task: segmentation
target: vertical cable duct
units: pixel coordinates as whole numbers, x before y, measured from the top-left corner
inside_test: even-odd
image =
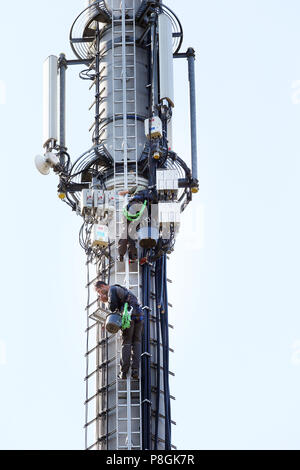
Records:
[[[160,371],[161,356],[160,351],[160,320],[159,311],[160,307],[159,302],[159,295],[160,291],[158,281],[158,275],[157,275],[159,263],[160,262],[156,262],[155,269],[155,276],[156,310],[155,319],[156,327],[157,354],[156,360],[157,364],[156,373],[156,394],[155,423],[154,446],[154,450],[158,450],[158,442],[159,426],[160,404]]]
[[[151,450],[151,376],[150,363],[151,359],[150,348],[150,310],[145,309],[144,331],[143,338],[142,367],[142,413],[143,435],[143,450]],[[149,307],[150,301],[150,273],[149,266],[146,264],[143,268],[142,279],[143,305]]]

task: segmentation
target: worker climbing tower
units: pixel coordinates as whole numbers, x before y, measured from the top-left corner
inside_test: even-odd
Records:
[[[173,373],[169,368],[169,329],[174,327],[169,320],[169,303],[167,289],[167,258],[174,250],[176,236],[180,228],[180,215],[198,191],[195,86],[194,66],[195,54],[192,47],[184,53],[180,52],[183,39],[182,27],[177,17],[170,8],[159,0],[89,0],[71,27],[70,42],[75,58],[67,59],[64,54],[48,57],[44,64],[44,156],[36,156],[36,166],[42,174],[49,174],[51,167],[59,178],[58,195],[83,221],[78,239],[87,256],[87,300],[86,315],[87,319],[85,448],[91,450],[168,450],[174,448],[172,440],[171,394],[168,377]],[[119,333],[111,333],[106,329],[107,310],[97,297],[93,287],[96,280],[103,280],[110,285],[119,284],[132,291],[143,306],[144,324],[140,380],[119,379],[121,341]],[[92,145],[83,155],[73,158],[68,153],[65,135],[66,106],[65,101],[66,75],[67,67],[81,66],[80,78],[86,81],[92,94],[90,109],[93,119],[90,129]],[[173,76],[173,61],[178,58],[186,58],[188,62],[191,124],[191,169],[173,149],[172,118],[175,107]],[[137,256],[127,253],[120,257],[119,247],[120,239],[133,240],[137,250]],[[133,203],[129,195],[119,196],[120,191],[129,190],[137,186],[143,200]]]

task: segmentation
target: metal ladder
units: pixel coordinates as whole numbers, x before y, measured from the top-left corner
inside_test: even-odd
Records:
[[[114,170],[114,189],[115,195],[121,189],[128,189],[128,162],[135,162],[135,173],[136,185],[138,181],[137,142],[136,107],[136,63],[135,0],[123,0],[120,7],[120,0],[112,0],[112,55],[113,59],[112,70],[113,112],[113,148]],[[120,367],[121,342],[119,336],[115,334],[116,398],[116,448],[121,450],[137,450],[142,448],[141,391],[140,381],[131,381],[129,373],[126,381],[118,378]],[[122,211],[121,203],[116,196],[115,201],[115,232],[114,255],[115,262],[114,283],[122,285],[128,289],[133,289],[140,301],[140,281],[139,262],[135,263],[136,269],[130,270],[128,254],[125,255],[124,263],[118,262],[118,243],[124,221]],[[134,158],[128,157],[133,154]]]

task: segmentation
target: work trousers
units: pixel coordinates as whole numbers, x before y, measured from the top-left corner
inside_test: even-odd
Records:
[[[130,260],[136,260],[138,255],[137,251],[136,242],[129,237],[126,239],[123,234],[122,238],[119,239],[118,246],[119,256],[124,257],[128,249],[129,256]]]
[[[136,260],[138,256],[136,244],[136,240],[133,239],[129,236],[128,231],[128,224],[127,220],[123,217],[122,232],[120,238],[118,242],[118,250],[120,257],[124,257],[128,248],[129,258],[132,260]]]
[[[132,351],[132,369],[139,372],[139,367],[142,349],[142,338],[144,323],[144,321],[137,321],[132,318],[130,328],[126,329],[122,331],[122,342],[121,361],[120,361],[122,373],[127,374],[130,366],[131,353]]]

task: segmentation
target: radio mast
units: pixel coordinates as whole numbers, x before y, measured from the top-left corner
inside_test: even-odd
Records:
[[[89,0],[70,28],[70,42],[75,58],[67,59],[64,54],[48,57],[44,64],[44,156],[36,156],[36,165],[41,174],[48,174],[52,168],[59,178],[58,195],[83,221],[79,239],[87,257],[87,319],[85,448],[89,450],[168,450],[174,448],[172,441],[171,395],[169,384],[169,329],[174,327],[169,323],[169,305],[167,287],[167,256],[173,252],[177,233],[180,227],[180,216],[198,190],[195,79],[195,53],[192,48],[180,53],[183,39],[182,27],[175,13],[159,0]],[[118,376],[120,359],[120,335],[108,333],[105,326],[106,312],[96,296],[92,285],[98,280],[123,285],[134,293],[144,307],[144,330],[141,360],[141,380],[120,380]],[[92,145],[84,154],[73,159],[68,152],[65,135],[66,104],[65,97],[67,68],[81,66],[80,78],[86,80],[91,92],[92,102],[89,108],[94,117],[90,129]],[[176,109],[173,79],[173,61],[178,58],[187,58],[190,96],[191,146],[191,169],[173,149],[172,116]],[[118,192],[135,187],[145,188],[152,196],[135,220],[126,220],[129,196],[120,197]],[[124,220],[135,229],[138,259],[131,263],[127,252],[122,261],[118,252],[118,245],[124,225]]]

